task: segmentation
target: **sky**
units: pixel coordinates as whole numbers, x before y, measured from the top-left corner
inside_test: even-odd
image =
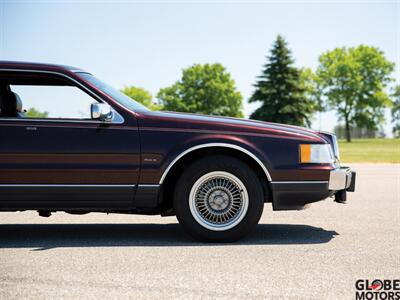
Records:
[[[253,84],[260,73],[269,51],[277,35],[281,34],[288,42],[297,67],[311,67],[314,71],[318,64],[318,57],[326,51],[343,46],[350,47],[362,44],[379,47],[388,59],[397,64],[393,77],[400,84],[400,1],[200,1],[15,1],[0,0],[0,60],[17,60],[65,64],[83,68],[103,80],[120,89],[127,85],[143,87],[156,96],[159,89],[170,85],[180,78],[182,69],[197,63],[222,63],[231,74],[244,98],[244,112],[248,117],[258,104],[248,104],[247,100],[254,90]],[[315,129],[332,130],[338,121],[334,112],[317,115],[312,123]],[[390,132],[390,122],[386,122],[385,129]]]

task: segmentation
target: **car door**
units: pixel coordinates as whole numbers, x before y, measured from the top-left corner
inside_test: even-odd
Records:
[[[0,210],[25,209],[60,209],[81,210],[126,209],[132,207],[135,189],[138,180],[140,163],[138,128],[133,116],[128,121],[115,109],[113,120],[106,122],[90,119],[90,104],[101,100],[85,92],[74,83],[63,80],[62,84],[50,76],[43,76],[43,82],[40,81],[39,72],[34,80],[24,77],[24,72],[15,74],[6,86],[24,102],[27,111],[21,116],[15,117],[0,116]],[[3,76],[3,86],[6,81]]]

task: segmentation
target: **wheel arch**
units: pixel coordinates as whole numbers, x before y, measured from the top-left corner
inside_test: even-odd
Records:
[[[257,156],[247,149],[235,144],[225,143],[207,143],[194,146],[187,149],[182,152],[171,161],[161,177],[159,183],[162,189],[163,212],[168,211],[172,209],[172,197],[175,185],[176,179],[182,172],[185,166],[189,165],[196,160],[206,156],[212,156],[210,155],[220,154],[234,157],[239,159],[253,168],[260,179],[263,187],[265,202],[272,202],[272,197],[270,183],[272,181],[271,176],[267,168]],[[171,215],[171,213],[167,213],[166,215]]]
[[[205,143],[207,144],[202,144],[191,147],[180,153],[167,167],[164,171],[160,179],[159,184],[163,184],[164,181],[170,171],[176,163],[177,163],[187,155],[198,150],[204,149],[217,148],[224,148],[236,150],[241,152],[245,154],[258,164],[263,171],[265,175],[269,182],[272,181],[270,174],[267,168],[257,156],[250,151],[240,146],[235,144],[225,143]]]

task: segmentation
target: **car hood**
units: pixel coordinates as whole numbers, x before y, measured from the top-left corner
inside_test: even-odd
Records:
[[[326,143],[322,136],[316,131],[307,128],[296,126],[274,123],[240,118],[224,117],[187,113],[158,111],[151,111],[145,115],[148,117],[157,119],[159,126],[174,127],[178,127],[182,129],[189,129],[213,131],[221,131],[238,132],[259,135],[271,135],[305,139],[309,139]],[[159,123],[164,121],[166,123],[163,125]]]

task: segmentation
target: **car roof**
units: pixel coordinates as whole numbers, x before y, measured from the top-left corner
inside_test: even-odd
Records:
[[[32,62],[8,61],[1,61],[0,59],[0,69],[11,69],[32,70],[50,71],[63,72],[61,73],[70,72],[85,72],[85,71],[79,68],[74,67],[70,66],[55,64],[44,63]]]

